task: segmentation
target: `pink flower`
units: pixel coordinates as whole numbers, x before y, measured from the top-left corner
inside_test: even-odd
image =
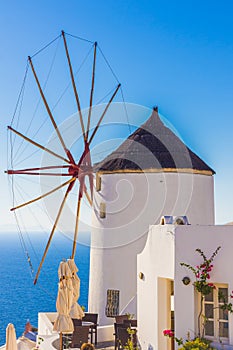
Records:
[[[208,286],[214,288],[215,288],[214,284],[212,283],[208,283]]]
[[[168,329],[169,330],[164,330],[163,332],[164,336],[167,336],[172,338],[173,336],[174,338],[174,332],[173,331]]]

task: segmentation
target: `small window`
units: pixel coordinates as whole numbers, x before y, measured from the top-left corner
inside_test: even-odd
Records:
[[[106,218],[106,203],[101,202],[100,205],[100,218]]]
[[[120,291],[118,290],[112,290],[108,289],[107,292],[107,302],[105,310],[105,315],[108,317],[114,317],[118,315],[119,315],[119,299]]]
[[[229,312],[220,308],[223,303],[223,298],[228,301],[228,289],[227,285],[216,285],[216,289],[213,289],[209,294],[205,296],[204,303],[204,316],[206,317],[205,330],[205,337],[214,340],[220,338],[224,343],[228,342],[229,334],[229,322],[228,320]]]
[[[96,191],[101,191],[101,177],[97,172],[96,177]]]

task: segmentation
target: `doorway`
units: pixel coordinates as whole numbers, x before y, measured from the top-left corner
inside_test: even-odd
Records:
[[[170,338],[164,337],[163,332],[166,328],[174,331],[175,327],[174,303],[174,281],[170,279],[164,278],[158,278],[158,348],[166,350],[174,350],[174,339]]]

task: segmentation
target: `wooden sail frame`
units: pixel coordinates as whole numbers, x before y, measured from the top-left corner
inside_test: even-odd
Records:
[[[85,195],[90,205],[92,205],[93,191],[93,173],[91,157],[90,146],[104,118],[121,85],[118,84],[103,111],[93,131],[89,136],[95,84],[96,59],[97,53],[97,42],[93,44],[94,50],[92,68],[92,75],[90,93],[88,114],[86,128],[84,123],[81,106],[72,66],[71,60],[67,43],[65,33],[63,30],[61,34],[63,41],[70,73],[70,77],[77,106],[84,145],[84,150],[80,157],[79,161],[75,162],[74,158],[71,152],[67,147],[47,101],[39,80],[36,70],[32,61],[32,57],[28,56],[28,60],[42,100],[54,129],[58,137],[60,143],[66,155],[66,158],[42,145],[10,126],[7,128],[12,132],[34,146],[65,162],[67,165],[57,166],[50,166],[14,170],[10,169],[5,172],[10,175],[14,175],[51,176],[67,176],[71,177],[69,180],[45,193],[35,198],[11,208],[12,212],[38,201],[67,186],[66,191],[60,205],[51,231],[34,280],[34,284],[36,284],[56,229],[68,196],[77,180],[79,183],[79,187],[74,232],[72,252],[71,258],[74,259],[76,252],[76,248],[81,206],[83,195]],[[57,173],[43,172],[54,169],[64,169],[69,171],[66,173]],[[89,194],[85,183],[85,177],[88,177],[91,194]]]

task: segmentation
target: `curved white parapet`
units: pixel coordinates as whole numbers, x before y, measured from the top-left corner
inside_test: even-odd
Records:
[[[52,335],[47,335],[40,337],[40,341],[39,348],[41,350],[51,350],[58,349],[54,346],[53,345],[56,340],[57,341],[59,342],[59,333]]]
[[[53,331],[53,325],[57,317],[57,312],[49,312],[45,313],[38,313],[38,335],[42,336],[45,335],[52,335],[56,333],[58,333]]]
[[[23,337],[18,338],[17,341],[17,350],[31,350],[35,348],[36,344],[36,343],[30,340],[25,337],[21,336]],[[6,350],[6,346],[4,345],[0,347],[0,350]]]

